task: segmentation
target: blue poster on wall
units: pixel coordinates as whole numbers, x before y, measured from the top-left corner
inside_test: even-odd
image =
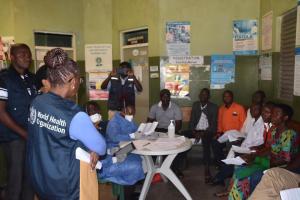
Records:
[[[212,55],[211,58],[211,80],[210,84],[211,89],[221,89],[225,87],[225,84],[232,83],[235,81],[235,56],[233,55]]]
[[[233,53],[236,55],[256,55],[258,52],[258,33],[257,20],[237,20],[233,21]]]

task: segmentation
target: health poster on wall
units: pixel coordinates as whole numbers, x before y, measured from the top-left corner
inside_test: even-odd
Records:
[[[168,58],[165,60],[161,60],[160,68],[161,88],[162,89],[166,89],[170,90],[172,99],[173,98],[189,98],[189,87],[190,69],[190,65],[188,64],[171,64],[169,63],[169,59]]]
[[[237,20],[233,21],[233,53],[236,55],[256,55],[258,52],[258,33],[257,20]]]
[[[85,47],[85,62],[86,72],[107,72],[112,70],[112,45],[110,44],[86,44]]]
[[[273,13],[274,12],[270,11],[262,17],[262,50],[271,50],[272,48],[272,29],[273,17]]]
[[[265,55],[261,55],[259,61],[260,77],[261,80],[272,80],[272,55],[270,54],[263,54]]]
[[[300,48],[296,48],[295,51],[296,51],[295,54],[296,52],[295,59],[295,63],[294,80],[294,95],[296,96],[300,96]]]
[[[235,56],[233,55],[212,55],[211,58],[211,80],[210,85],[211,89],[223,89],[225,86],[225,84],[232,83],[235,81]]]
[[[191,30],[191,26],[190,22],[167,22],[166,25],[166,41],[167,55],[170,56],[186,56],[190,55],[190,44]]]
[[[108,98],[109,92],[105,90],[101,90],[101,85],[104,80],[108,77],[108,72],[90,72],[92,73],[88,73],[89,83],[89,99],[92,100],[107,100]]]

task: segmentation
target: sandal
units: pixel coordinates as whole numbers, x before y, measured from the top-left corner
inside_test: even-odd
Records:
[[[221,197],[225,197],[229,195],[229,192],[227,191],[222,191],[224,192],[220,192],[214,193],[214,196],[221,198]]]

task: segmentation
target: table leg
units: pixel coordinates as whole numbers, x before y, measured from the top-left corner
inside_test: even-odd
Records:
[[[163,162],[163,157],[164,156],[160,155],[156,157],[156,163],[155,161],[156,168],[160,168]],[[161,175],[161,177],[166,184],[168,181],[168,180],[163,174],[159,174]]]
[[[159,172],[165,175],[174,185],[182,194],[187,200],[192,200],[192,199],[190,195],[186,189],[181,182],[170,168],[172,163],[175,158],[177,154],[171,154],[173,155],[168,155],[166,159],[164,161],[160,169],[159,168]]]
[[[156,170],[151,156],[144,156],[146,162],[147,168],[147,173],[143,186],[141,193],[139,197],[139,200],[143,200],[145,199],[152,181],[154,175]]]

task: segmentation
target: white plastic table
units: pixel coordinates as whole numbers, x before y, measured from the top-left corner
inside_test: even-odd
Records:
[[[175,174],[170,168],[173,161],[179,152],[180,153],[186,151],[190,149],[192,145],[192,142],[188,139],[186,138],[185,142],[171,150],[160,150],[158,149],[154,151],[149,149],[135,150],[131,153],[138,154],[144,157],[146,163],[147,169],[147,173],[143,186],[139,199],[139,200],[143,200],[145,199],[152,181],[153,177],[156,173],[160,173],[161,174],[172,182],[175,186],[182,194],[187,200],[191,200],[192,199],[189,193]],[[167,156],[161,165],[155,165],[153,162],[152,156]]]

